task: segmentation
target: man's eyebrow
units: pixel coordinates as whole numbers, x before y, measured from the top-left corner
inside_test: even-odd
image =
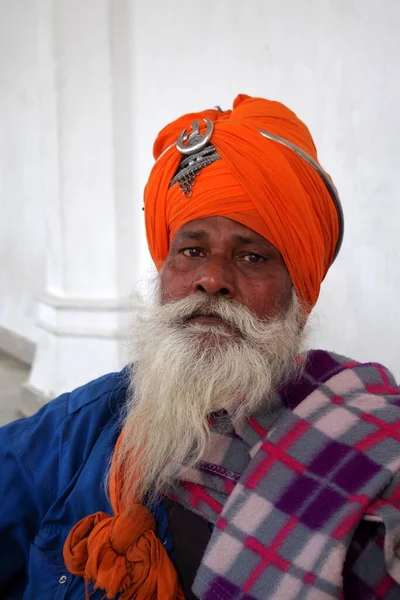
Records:
[[[260,237],[245,236],[245,235],[238,234],[234,234],[233,239],[237,242],[241,244],[247,245],[252,244],[266,244],[269,242],[268,241]]]
[[[198,241],[203,241],[208,238],[208,234],[203,230],[186,230],[184,231],[178,232],[178,233],[175,237],[175,241],[180,242],[181,240],[189,238]]]

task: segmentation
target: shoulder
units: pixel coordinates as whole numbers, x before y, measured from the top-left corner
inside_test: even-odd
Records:
[[[129,371],[127,367],[120,372],[107,374],[53,400],[44,405],[38,412],[29,417],[20,419],[0,428],[0,453],[4,455],[13,454],[21,459],[35,471],[41,463],[45,452],[49,459],[51,454],[56,462],[56,457],[62,453],[66,445],[79,437],[86,444],[90,441],[94,442],[97,435],[112,420],[118,419],[125,401],[129,382]]]
[[[68,394],[67,403],[67,414],[71,415],[84,409],[95,410],[99,410],[99,403],[107,401],[107,406],[110,410],[117,409],[120,403],[125,400],[128,387],[129,387],[129,368],[125,367],[122,371],[107,374],[77,388]],[[96,406],[92,406],[95,402]]]
[[[304,359],[303,371],[296,383],[290,383],[283,388],[282,394],[288,407],[293,409],[317,390],[334,400],[339,398],[350,399],[356,394],[367,394],[371,396],[384,396],[392,405],[400,399],[400,390],[392,373],[384,366],[375,362],[361,362],[339,354],[322,350],[311,350]]]
[[[348,377],[352,377],[353,385],[357,385],[357,381],[365,387],[370,387],[372,392],[375,384],[378,386],[375,391],[382,393],[395,391],[399,394],[399,388],[395,378],[388,368],[377,362],[361,362],[345,356],[331,352],[320,350],[312,350],[307,357],[305,367],[305,374],[316,382],[320,383],[324,383],[333,378],[341,373],[345,373]]]

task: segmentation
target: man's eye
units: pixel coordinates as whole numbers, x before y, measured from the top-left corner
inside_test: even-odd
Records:
[[[250,263],[255,264],[261,263],[266,261],[266,258],[260,255],[253,253],[249,253],[245,255],[244,254],[243,258],[245,261]]]
[[[203,256],[203,252],[200,249],[196,248],[187,248],[182,251],[182,255],[193,258],[198,257],[199,257]]]

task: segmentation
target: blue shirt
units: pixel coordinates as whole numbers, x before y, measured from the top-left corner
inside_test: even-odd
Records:
[[[81,599],[85,597],[84,580],[72,575],[65,569],[62,552],[64,543],[70,530],[81,518],[98,511],[112,513],[105,489],[104,480],[121,426],[121,409],[125,402],[128,383],[128,370],[104,376],[68,394],[63,395],[46,405],[32,417],[16,421],[0,429],[0,595],[1,599],[64,600]],[[158,535],[171,556],[172,544],[164,505],[160,502],[154,509]],[[105,596],[101,590],[91,595],[91,600],[97,600]]]

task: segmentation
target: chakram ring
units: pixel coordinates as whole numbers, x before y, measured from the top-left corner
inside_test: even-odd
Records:
[[[203,135],[199,131],[199,120],[194,121],[192,125],[192,132],[188,135],[186,128],[182,131],[177,140],[176,145],[177,150],[182,154],[191,154],[200,150],[206,146],[210,140],[212,136],[214,128],[214,124],[210,119],[204,118],[203,120],[206,125],[206,130]]]

